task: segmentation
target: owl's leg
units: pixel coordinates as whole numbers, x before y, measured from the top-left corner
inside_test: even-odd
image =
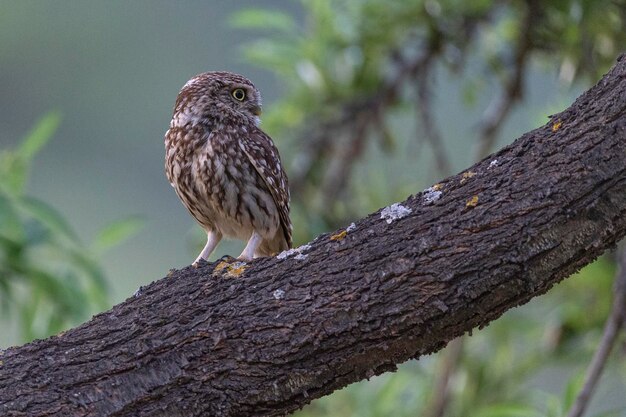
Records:
[[[196,259],[193,264],[194,267],[197,267],[201,259],[208,260],[208,258],[222,238],[222,234],[218,231],[211,231],[207,233],[207,242],[203,249],[200,253]]]
[[[238,258],[242,260],[252,260],[257,249],[261,243],[263,239],[255,230],[251,236],[246,246],[243,251]]]

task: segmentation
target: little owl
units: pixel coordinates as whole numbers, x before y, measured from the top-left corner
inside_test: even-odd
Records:
[[[289,194],[287,176],[281,165],[279,154],[271,138],[258,127],[261,110],[261,94],[250,81],[242,76],[227,72],[207,72],[194,77],[186,83],[178,94],[169,128],[165,135],[165,172],[178,196],[191,214],[207,232],[207,243],[196,259],[194,265],[202,259],[207,260],[223,236],[247,240],[247,245],[239,257],[245,261],[260,256],[269,256],[290,248],[292,244],[291,233],[292,226],[289,216]]]

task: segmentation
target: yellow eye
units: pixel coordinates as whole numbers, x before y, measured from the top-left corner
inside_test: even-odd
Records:
[[[243,89],[240,88],[233,90],[232,93],[231,93],[234,98],[239,101],[243,101],[245,99],[246,95],[245,91]]]

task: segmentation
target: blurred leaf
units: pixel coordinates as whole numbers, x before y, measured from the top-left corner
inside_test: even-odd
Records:
[[[560,400],[557,396],[549,395],[546,401],[546,417],[562,417],[563,413],[564,413],[564,409],[563,405]]]
[[[78,240],[78,236],[74,232],[69,224],[61,214],[55,209],[46,203],[33,197],[25,197],[21,201],[21,205],[25,211],[39,221],[54,234],[72,240]]]
[[[78,296],[79,294],[79,288],[71,285],[64,285],[62,278],[51,274],[46,271],[34,269],[29,269],[28,274],[30,280],[35,284],[35,291],[41,291],[58,302],[58,305],[62,307],[61,311],[65,310],[76,313],[82,310],[83,304]],[[36,303],[33,303],[33,307],[36,307]]]
[[[94,250],[99,253],[105,252],[114,246],[118,245],[135,234],[143,227],[144,221],[137,217],[129,217],[129,218],[117,221],[107,226],[107,227],[100,231],[93,244]]]
[[[79,269],[82,273],[81,275],[88,277],[88,284],[86,290],[89,292],[90,298],[95,301],[101,301],[104,297],[107,286],[106,280],[99,264],[84,250],[75,250],[67,249],[67,258],[72,262],[75,268]]]
[[[490,406],[481,409],[475,413],[476,416],[485,417],[529,417],[538,416],[541,414],[535,409],[527,405],[515,404],[498,404]]]
[[[3,150],[0,156],[0,300],[5,314],[17,314],[23,339],[27,341],[55,333],[87,318],[89,314],[107,307],[107,286],[105,277],[95,255],[82,244],[71,226],[61,213],[47,203],[25,194],[24,187],[34,156],[48,140],[57,128],[60,120],[58,113],[51,113],[40,121],[15,150]],[[102,251],[122,241],[137,231],[141,223],[137,218],[131,218],[106,227],[96,241],[96,247]]]
[[[55,111],[49,113],[40,119],[32,130],[27,135],[18,149],[18,155],[26,161],[30,161],[35,154],[45,145],[56,131],[61,121],[61,117],[60,113]]]
[[[577,397],[583,386],[585,373],[580,371],[578,374],[570,378],[565,388],[563,400],[563,409],[570,409],[573,405]]]
[[[15,240],[23,240],[25,236],[24,228],[19,215],[11,197],[4,192],[0,186],[0,237],[9,238]]]
[[[60,122],[60,116],[57,112],[52,112],[42,118],[25,138],[17,150],[12,152],[6,151],[0,153],[0,188],[17,195],[23,193],[28,173],[28,168],[34,155],[42,148],[52,136],[56,130]]]
[[[0,191],[13,195],[18,195],[22,193],[26,182],[27,172],[27,164],[23,159],[18,157],[17,153],[13,152],[4,151],[0,153]]]
[[[276,30],[284,32],[293,32],[295,25],[293,18],[287,14],[276,10],[256,9],[250,8],[235,13],[230,19],[230,24],[236,28],[257,29],[263,29]]]

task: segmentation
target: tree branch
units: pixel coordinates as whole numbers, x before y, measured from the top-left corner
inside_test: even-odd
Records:
[[[395,369],[396,364],[439,350],[452,339],[496,319],[507,310],[540,295],[617,243],[626,233],[626,59],[622,56],[615,67],[595,86],[547,124],[524,135],[508,147],[426,191],[361,220],[345,234],[324,234],[299,250],[246,264],[215,263],[174,271],[169,278],[152,283],[120,305],[61,335],[7,350],[0,354],[0,415],[13,416],[280,416],[350,383]]]

